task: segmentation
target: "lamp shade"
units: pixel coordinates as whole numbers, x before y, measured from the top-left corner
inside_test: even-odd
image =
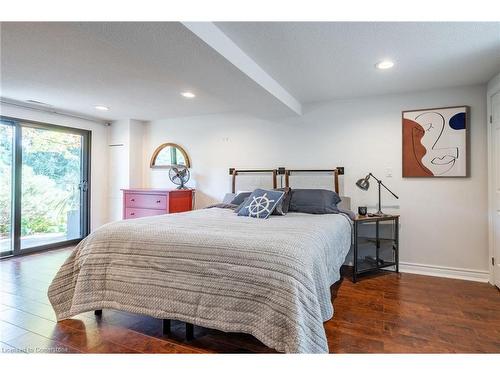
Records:
[[[360,189],[364,190],[368,190],[370,185],[369,182],[370,175],[368,175],[364,178],[360,179],[356,182],[356,184]]]

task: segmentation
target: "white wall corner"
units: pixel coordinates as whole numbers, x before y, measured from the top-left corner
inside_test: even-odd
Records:
[[[143,171],[144,167],[143,162],[143,142],[145,122],[137,120],[130,120],[129,133],[129,188],[140,188],[144,186],[143,175]]]
[[[114,121],[108,128],[108,202],[109,206],[108,221],[114,221],[122,219],[122,193],[121,189],[144,187],[144,171],[145,167],[143,161],[143,146],[146,123],[140,120],[128,119]]]
[[[500,72],[490,80],[487,84],[487,91],[489,94],[493,92],[496,92],[500,90]]]

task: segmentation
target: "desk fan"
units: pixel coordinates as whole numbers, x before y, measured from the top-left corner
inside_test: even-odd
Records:
[[[188,168],[185,166],[179,165],[175,165],[170,168],[169,173],[169,178],[174,184],[179,185],[176,189],[186,189],[185,184],[189,181],[190,177],[190,173]]]

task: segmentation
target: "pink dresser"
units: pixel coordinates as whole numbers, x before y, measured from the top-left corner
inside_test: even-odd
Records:
[[[192,210],[194,205],[194,199],[195,191],[191,189],[181,190],[153,189],[122,189],[123,193],[123,219],[129,219],[179,212],[188,211]]]

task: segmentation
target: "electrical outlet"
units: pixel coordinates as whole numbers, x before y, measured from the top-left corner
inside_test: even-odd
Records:
[[[393,176],[393,173],[392,168],[386,168],[385,171],[385,177],[390,178],[394,177]]]

